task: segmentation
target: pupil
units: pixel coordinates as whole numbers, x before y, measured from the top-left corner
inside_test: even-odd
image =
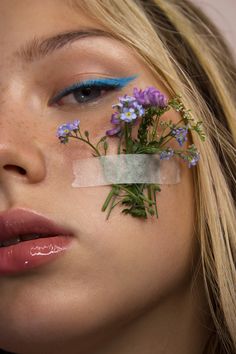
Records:
[[[91,88],[83,88],[82,91],[82,95],[85,96],[89,96],[91,92]]]
[[[101,88],[97,87],[99,88],[93,87],[94,88],[88,87],[84,87],[86,88],[77,89],[79,90],[74,91],[74,98],[80,103],[84,103],[91,100],[95,99],[101,96]]]

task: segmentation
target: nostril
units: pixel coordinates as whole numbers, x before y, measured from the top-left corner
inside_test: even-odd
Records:
[[[26,170],[18,166],[12,165],[5,165],[4,168],[5,170],[10,171],[16,172],[17,174],[26,175]]]

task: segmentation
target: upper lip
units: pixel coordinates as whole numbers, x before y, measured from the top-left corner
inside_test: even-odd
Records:
[[[38,213],[22,209],[12,209],[4,212],[0,214],[0,244],[5,241],[11,240],[21,236],[21,235],[38,234],[45,236],[67,235],[71,236],[73,235],[71,231],[63,227],[57,225],[52,221],[38,214]]]

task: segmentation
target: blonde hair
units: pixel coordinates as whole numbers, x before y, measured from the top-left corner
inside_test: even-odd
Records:
[[[236,249],[236,195],[235,191],[236,169],[236,111],[235,107],[236,97],[235,93],[236,73],[232,57],[219,32],[204,14],[186,0],[84,0],[72,1],[74,5],[78,6],[106,28],[112,36],[132,47],[153,73],[155,77],[163,82],[171,94],[181,94],[183,103],[192,110],[192,116],[203,121],[207,138],[204,143],[193,135],[192,139],[201,154],[201,161],[193,173],[195,190],[196,216],[195,230],[200,246],[200,265],[202,272],[213,325],[212,333],[204,353],[234,353],[236,349],[236,273],[235,269]]]

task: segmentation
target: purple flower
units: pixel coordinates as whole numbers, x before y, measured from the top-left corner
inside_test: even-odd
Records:
[[[180,128],[182,127],[176,129],[172,129],[171,134],[171,136],[175,137],[181,147],[187,139],[188,128]]]
[[[116,113],[112,114],[111,118],[111,122],[112,124],[117,125],[117,126],[111,129],[106,131],[106,135],[110,136],[117,135],[121,130],[121,125],[120,114],[118,112],[114,112]]]
[[[160,156],[160,160],[168,160],[174,155],[174,151],[173,149],[169,147],[170,148],[168,148],[165,150],[161,152]]]
[[[120,115],[117,111],[116,113],[112,114],[111,119],[111,123],[114,124],[120,124]]]
[[[145,107],[150,107],[152,106],[157,107],[155,106],[163,108],[167,106],[168,102],[166,97],[158,90],[154,87],[148,87],[147,89],[143,90],[135,88],[134,87],[133,94],[138,103]]]
[[[120,125],[116,127],[115,127],[112,129],[106,131],[106,135],[111,136],[117,135],[121,130],[121,126]]]

